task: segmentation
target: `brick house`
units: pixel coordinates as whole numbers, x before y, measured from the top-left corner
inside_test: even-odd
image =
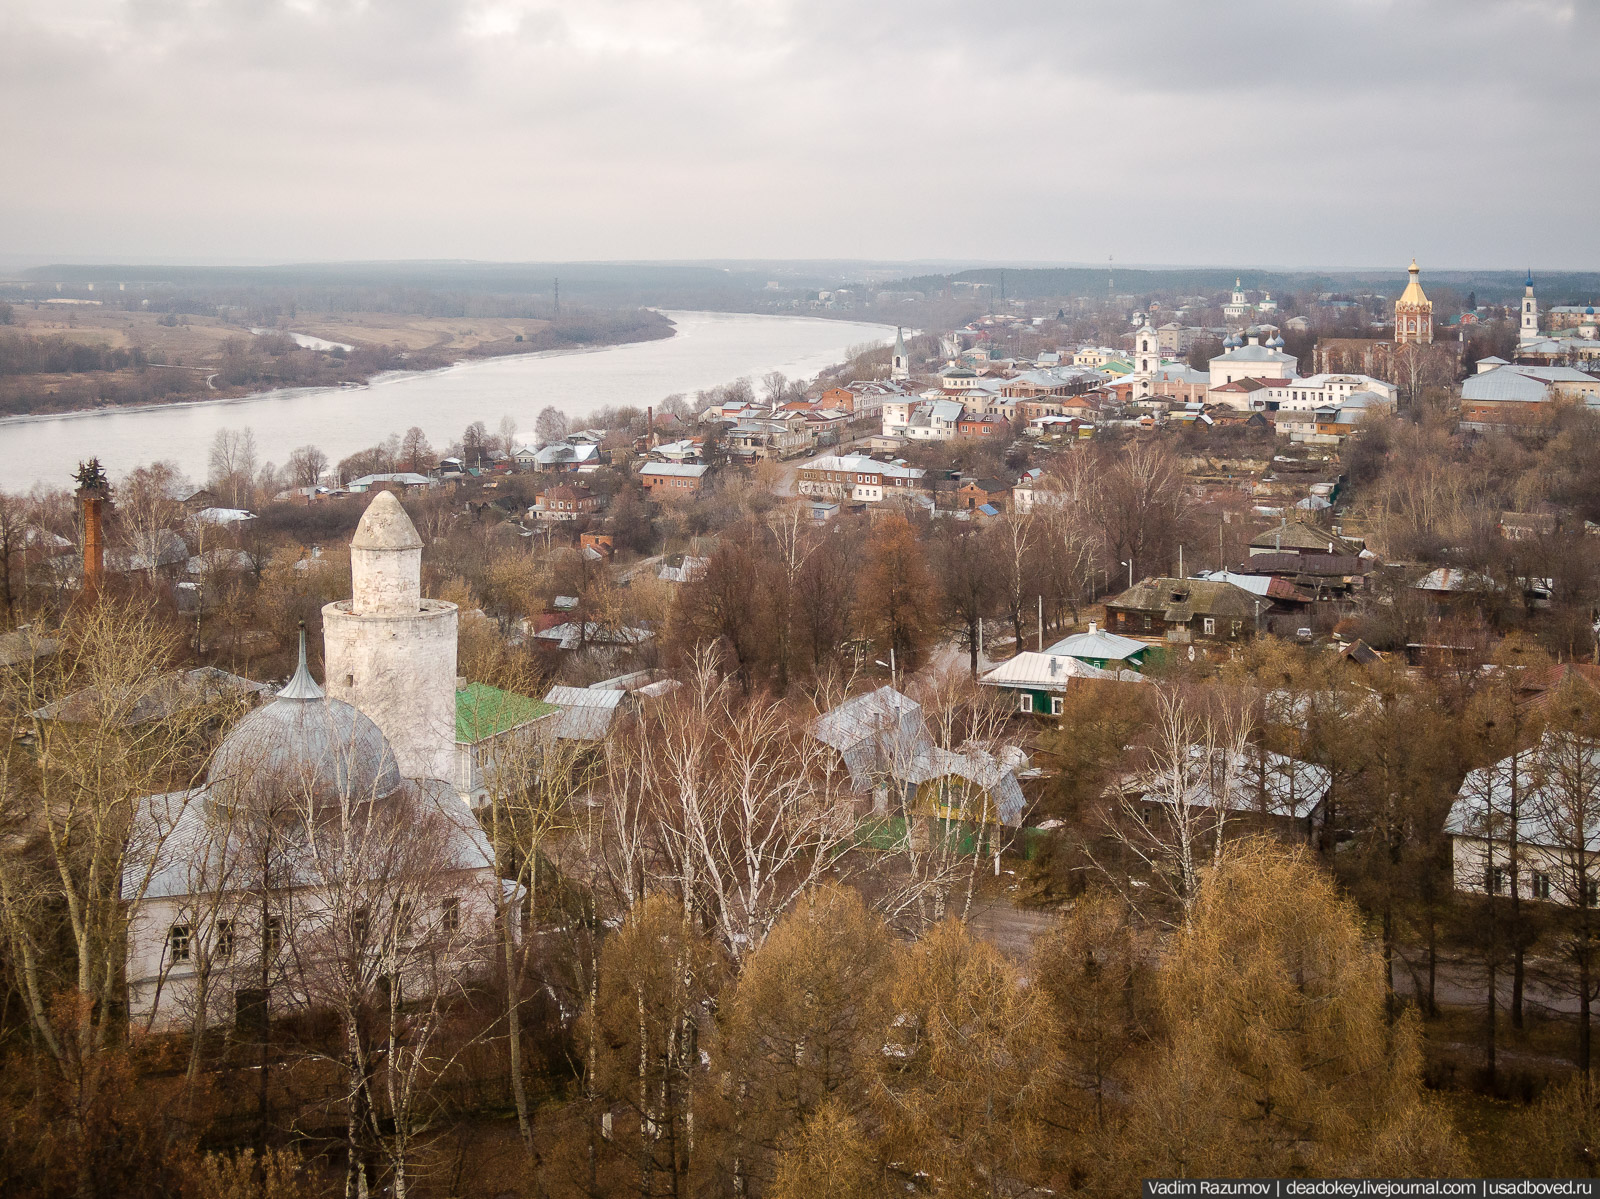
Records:
[[[601,497],[583,486],[560,485],[545,490],[537,495],[531,513],[535,519],[545,521],[574,521],[597,512],[601,506]]]
[[[957,435],[965,437],[999,438],[1008,436],[1011,430],[1009,424],[998,415],[966,413],[957,421]]]
[[[973,510],[988,504],[1004,512],[1010,506],[1012,486],[1002,480],[994,478],[979,479],[970,478],[962,480],[956,491],[957,505],[960,509]]]
[[[650,462],[639,470],[639,479],[648,495],[659,493],[685,495],[699,492],[702,488],[708,469],[706,464]]]

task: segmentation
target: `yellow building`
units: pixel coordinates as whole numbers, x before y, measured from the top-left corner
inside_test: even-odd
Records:
[[[1427,298],[1419,282],[1419,269],[1414,259],[1409,268],[1409,282],[1404,292],[1395,305],[1395,344],[1431,344],[1433,340],[1432,302]]]

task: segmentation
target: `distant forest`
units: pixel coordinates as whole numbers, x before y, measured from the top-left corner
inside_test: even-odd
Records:
[[[1333,293],[1399,295],[1407,283],[1406,263],[1390,271],[1310,273],[1215,268],[1155,270],[1124,268],[984,268],[943,275],[921,275],[882,285],[888,290],[920,291],[931,296],[958,284],[990,287],[1009,298],[1026,300],[1162,293],[1207,295],[1232,288],[1237,278],[1246,290],[1279,293]],[[1447,286],[1489,304],[1510,304],[1523,293],[1526,271],[1432,271],[1423,269],[1424,287]],[[1586,301],[1600,293],[1600,272],[1538,273],[1534,281],[1543,304]]]
[[[972,298],[970,288],[985,286],[1011,299],[1046,301],[1125,295],[1211,295],[1231,288],[1237,277],[1246,289],[1285,295],[1311,293],[1398,295],[1406,283],[1405,262],[1389,270],[1321,272],[1225,268],[985,267],[962,269],[959,263],[931,262],[799,261],[516,263],[453,261],[398,261],[249,266],[49,265],[25,271],[17,282],[0,283],[0,298],[37,298],[42,285],[54,285],[60,295],[96,298],[111,306],[139,304],[146,311],[185,313],[232,307],[273,318],[300,310],[326,312],[384,311],[445,318],[504,317],[550,319],[565,305],[617,310],[641,306],[736,311],[770,311],[822,290],[851,289],[860,304],[881,292],[921,292],[928,300]],[[1448,288],[1488,304],[1511,304],[1521,295],[1525,271],[1435,271],[1424,266],[1424,286]],[[1541,303],[1587,302],[1600,295],[1600,272],[1536,272]]]

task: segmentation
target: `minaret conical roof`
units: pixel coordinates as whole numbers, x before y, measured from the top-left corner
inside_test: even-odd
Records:
[[[351,543],[351,548],[358,550],[421,550],[423,543],[413,523],[393,492],[385,490],[378,493],[366,509]]]

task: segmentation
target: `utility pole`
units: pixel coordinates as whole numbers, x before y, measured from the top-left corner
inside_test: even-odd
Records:
[[[1043,639],[1044,626],[1043,621],[1042,592],[1038,598],[1038,647],[1040,652],[1044,650]]]

